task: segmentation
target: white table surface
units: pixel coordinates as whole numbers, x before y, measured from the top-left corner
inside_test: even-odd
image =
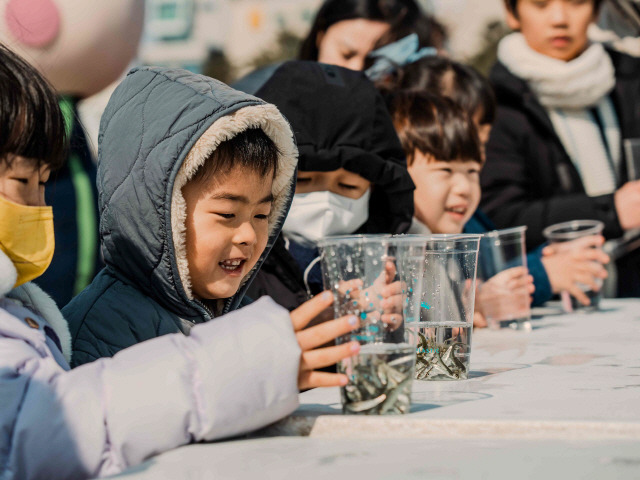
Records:
[[[532,331],[474,331],[472,340],[470,380],[443,382],[414,381],[411,414],[399,416],[342,416],[338,389],[317,389],[301,394],[301,406],[292,416],[258,433],[255,438],[184,447],[164,454],[129,472],[131,478],[279,478],[471,478],[544,477],[551,478],[640,478],[640,300],[609,300],[603,302],[601,313],[562,315],[553,307],[545,310],[544,318],[532,320]]]
[[[301,394],[301,405],[294,415],[273,427],[270,431],[282,435],[305,435],[336,438],[381,437],[440,437],[444,429],[451,437],[571,438],[599,438],[640,439],[640,300],[604,300],[602,312],[563,315],[555,308],[545,309],[546,317],[532,320],[533,329],[529,332],[504,329],[497,331],[479,330],[473,331],[470,379],[465,381],[414,381],[411,414],[403,416],[342,416],[338,389],[317,389]]]

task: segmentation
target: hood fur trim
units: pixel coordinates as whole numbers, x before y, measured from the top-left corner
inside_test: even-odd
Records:
[[[18,287],[14,288],[17,277],[17,271],[13,263],[4,252],[0,249],[0,297],[8,297],[21,303],[24,307],[29,309],[40,315],[51,327],[57,335],[61,343],[63,356],[70,364],[72,351],[71,344],[71,337],[68,325],[54,300],[39,287],[32,283],[27,283]]]
[[[5,253],[0,249],[0,297],[4,297],[13,289],[15,284],[17,280],[17,271],[13,263]]]
[[[271,213],[268,219],[270,239],[285,213],[286,203],[292,187],[292,180],[297,163],[297,151],[291,127],[275,106],[269,104],[245,107],[214,122],[198,140],[186,157],[177,175],[173,186],[171,208],[171,226],[176,260],[181,282],[188,298],[193,300],[186,250],[185,234],[186,230],[186,205],[181,189],[194,175],[220,143],[250,128],[261,128],[271,139],[280,151],[277,174],[273,182],[272,193],[274,198]],[[243,283],[251,276],[253,270],[243,278]]]
[[[14,289],[9,293],[8,297],[21,303],[26,308],[41,316],[55,332],[60,341],[64,358],[70,365],[72,353],[71,342],[71,337],[68,324],[54,300],[39,287],[36,284],[29,282]]]

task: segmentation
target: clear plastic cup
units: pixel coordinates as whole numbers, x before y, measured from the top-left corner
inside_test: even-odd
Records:
[[[380,414],[407,413],[410,406],[411,389],[415,366],[415,346],[417,342],[413,331],[404,327],[406,318],[414,319],[419,313],[419,295],[415,295],[414,279],[421,280],[425,245],[423,240],[400,238],[383,235],[356,235],[352,236],[329,237],[319,242],[325,288],[332,291],[334,298],[334,317],[352,314],[359,317],[361,324],[360,328],[338,339],[338,343],[357,341],[362,345],[359,355],[339,362],[338,371],[347,374],[350,383],[341,388],[343,412],[350,414]]]
[[[549,226],[543,230],[543,235],[551,244],[568,242],[582,237],[594,235],[601,235],[604,228],[604,224],[596,220],[575,220]],[[597,291],[593,291],[588,285],[579,284],[580,289],[584,292],[590,300],[590,305],[586,306],[577,301],[566,291],[561,292],[561,297],[563,310],[567,313],[575,311],[593,311],[598,310],[601,297],[601,289]],[[602,280],[599,278],[598,283],[601,288]]]
[[[470,366],[471,342],[475,294],[476,272],[480,235],[443,235],[425,235],[425,250],[420,299],[420,312],[415,322],[407,323],[407,327],[415,332],[418,338],[416,372],[416,378],[420,380],[467,380]]]
[[[526,284],[522,283],[523,278],[528,276],[525,239],[526,226],[492,231],[484,234],[481,240],[478,261],[478,286],[476,302],[480,307],[490,328],[508,327],[526,330],[530,329],[531,308],[530,304],[531,298]],[[518,287],[513,287],[513,283],[520,283]]]

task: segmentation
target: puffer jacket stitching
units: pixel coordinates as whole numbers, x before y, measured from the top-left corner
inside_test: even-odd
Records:
[[[152,148],[147,155],[148,158],[161,144],[186,130],[187,129],[204,122],[213,116],[217,115],[222,110],[232,110],[236,111],[240,108],[234,108],[239,105],[246,104],[246,106],[258,106],[262,104],[254,100],[243,100],[227,106],[222,106],[204,117],[172,133],[168,134],[157,142]],[[120,188],[122,184],[126,181],[128,177],[125,177],[122,182],[116,186],[107,200],[103,202],[103,209],[106,210],[113,196]],[[136,161],[131,164],[131,168],[128,173],[130,174],[134,167],[138,162],[139,158],[137,155]],[[146,160],[142,163],[146,164]]]
[[[74,351],[74,357],[79,354],[83,354],[91,359],[91,362],[98,360],[99,357],[97,357],[92,353],[88,351],[79,348],[75,348]],[[75,361],[74,363],[73,359],[71,364],[72,368],[75,366]],[[83,362],[83,364],[86,363],[91,363],[89,362]]]
[[[189,392],[193,406],[194,406],[193,410],[198,414],[194,416],[198,423],[197,427],[195,428],[196,432],[189,432],[190,436],[190,443],[194,442],[196,438],[202,438],[203,425],[208,424],[205,420],[206,416],[206,410],[201,403],[200,398],[204,399],[206,396],[196,391],[196,385],[203,385],[202,376],[198,368],[198,363],[189,350],[180,348],[178,349],[185,359],[186,363],[190,367],[186,369],[189,374],[189,383],[192,387]]]
[[[20,412],[25,403],[25,396],[29,389],[28,387],[32,379],[32,376],[29,376],[27,381],[24,386],[23,390],[22,395],[19,402],[19,407],[16,413],[14,420],[11,425],[10,432],[11,432],[10,437],[13,445],[16,424],[20,416]],[[8,465],[11,458],[9,454],[8,456],[7,454],[5,463],[0,471],[1,472],[8,473],[9,471]],[[16,367],[16,371],[19,375],[20,367]],[[10,474],[7,478],[14,478]]]
[[[20,443],[14,438],[17,421],[20,417],[20,413],[25,404],[25,396],[30,389],[29,385],[30,385],[34,377],[33,375],[27,375],[27,380],[25,383],[22,396],[21,396],[18,409],[16,413],[14,421],[12,424],[10,439],[10,445],[17,445]],[[24,364],[16,367],[16,371],[18,375],[22,375],[22,371],[26,365]],[[49,380],[52,383],[54,383],[59,374],[59,373],[51,377]],[[33,350],[37,352],[37,358],[42,358],[42,354],[35,349]],[[5,466],[1,471],[4,472],[8,471],[6,463]],[[27,363],[34,360],[32,357]],[[6,461],[10,460],[10,456],[8,456]],[[34,346],[28,345],[32,348]],[[6,478],[12,478],[11,476]]]
[[[72,340],[72,344],[74,346],[81,331],[85,326],[86,320],[88,316],[88,313],[92,311],[96,303],[98,302],[102,295],[106,294],[115,284],[117,280],[112,277],[111,283],[102,291],[101,295],[97,295],[91,304],[86,310],[87,313],[82,320],[75,335]]]
[[[141,159],[140,154],[145,135],[145,110],[143,107],[142,112],[142,119],[141,123],[142,127],[142,131],[140,135],[140,142],[135,157],[135,161],[131,163],[131,167],[121,181],[113,190],[111,194],[104,204],[104,209],[106,210],[111,202],[112,197],[118,192],[120,188],[127,180],[138,163]],[[155,89],[164,84],[163,83],[159,83],[152,87],[147,94],[144,102],[146,107],[149,98]],[[142,91],[138,92],[142,94]]]
[[[158,75],[157,73],[153,72],[148,72],[154,75],[153,76],[148,83],[143,86],[137,91],[131,93],[131,97],[126,100],[112,112],[108,110],[104,111],[106,115],[109,115],[109,119],[108,121],[101,130],[99,137],[99,142],[101,145],[104,133],[107,129],[109,125],[113,120],[114,116],[129,104],[133,100],[153,82]]]
[[[91,324],[87,324],[86,327],[86,332],[89,336],[89,333],[93,338],[97,338],[97,337],[96,333],[92,330],[92,328]],[[109,347],[117,348],[119,350],[123,348],[122,346],[119,346],[111,343],[101,339],[101,343],[106,346]]]

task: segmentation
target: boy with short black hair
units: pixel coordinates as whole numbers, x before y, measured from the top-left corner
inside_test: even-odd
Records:
[[[116,165],[100,165],[104,247],[110,266],[99,285],[110,302],[89,291],[92,335],[105,334],[97,349],[107,348],[110,334],[119,340],[114,349],[123,348],[137,336],[161,336],[69,371],[72,340],[68,325],[52,299],[31,282],[47,269],[55,249],[52,208],[45,205],[44,186],[51,172],[63,163],[66,143],[64,121],[53,90],[35,69],[0,44],[0,343],[0,473],[1,479],[86,478],[115,474],[154,455],[191,442],[215,440],[248,432],[281,418],[296,409],[298,389],[347,383],[347,376],[314,371],[359,351],[353,342],[326,349],[316,347],[357,327],[356,317],[335,320],[301,331],[309,321],[331,304],[332,296],[325,291],[290,314],[267,299],[209,322],[198,312],[232,308],[233,301],[215,300],[235,293],[241,273],[257,263],[269,231],[278,232],[277,214],[285,211],[295,167],[295,153],[287,123],[274,107],[188,72],[146,68],[130,74],[110,101],[102,131],[102,153],[118,153]],[[212,180],[190,181],[220,142],[232,138],[226,159],[263,157],[247,168],[241,159]],[[160,113],[165,94],[175,95],[175,111]],[[179,255],[174,253],[175,240],[183,241],[185,229],[188,242]],[[217,249],[199,250],[208,243],[207,233],[214,233]],[[122,120],[135,112],[145,112],[139,124]],[[211,268],[193,269],[189,256]],[[215,96],[231,101],[226,112]],[[194,239],[199,251],[190,253],[189,236]],[[192,320],[173,312],[195,312]],[[83,349],[92,348],[85,331]],[[248,149],[233,150],[238,141]],[[247,190],[245,179],[256,188]],[[95,304],[104,311],[91,311]],[[276,212],[267,212],[272,202]],[[239,262],[236,251],[245,256]]]
[[[409,172],[416,186],[414,197],[415,205],[415,217],[409,233],[420,234],[461,234],[478,207],[481,194],[479,177],[483,162],[480,143],[475,126],[469,115],[450,99],[429,95],[423,92],[407,92],[400,91],[388,96],[390,111],[407,157]],[[483,314],[490,301],[515,312],[527,307],[530,301],[529,295],[534,291],[533,280],[525,266],[505,270],[486,282],[476,296],[474,326],[486,326]],[[506,285],[507,289],[491,288]]]
[[[70,323],[74,351],[73,366],[113,355],[131,345],[169,333],[189,333],[195,325],[213,320],[240,307],[247,289],[279,232],[293,195],[297,154],[289,124],[275,107],[214,80],[179,70],[144,68],[133,70],[115,91],[101,121],[98,175],[102,246],[106,267],[94,281],[63,310]],[[266,320],[250,342],[257,358],[261,349],[255,342],[277,345],[284,340],[272,338],[268,328],[269,318],[289,315],[271,302],[239,311],[244,323]],[[345,381],[343,377],[321,377],[310,384],[304,373],[301,388]]]

